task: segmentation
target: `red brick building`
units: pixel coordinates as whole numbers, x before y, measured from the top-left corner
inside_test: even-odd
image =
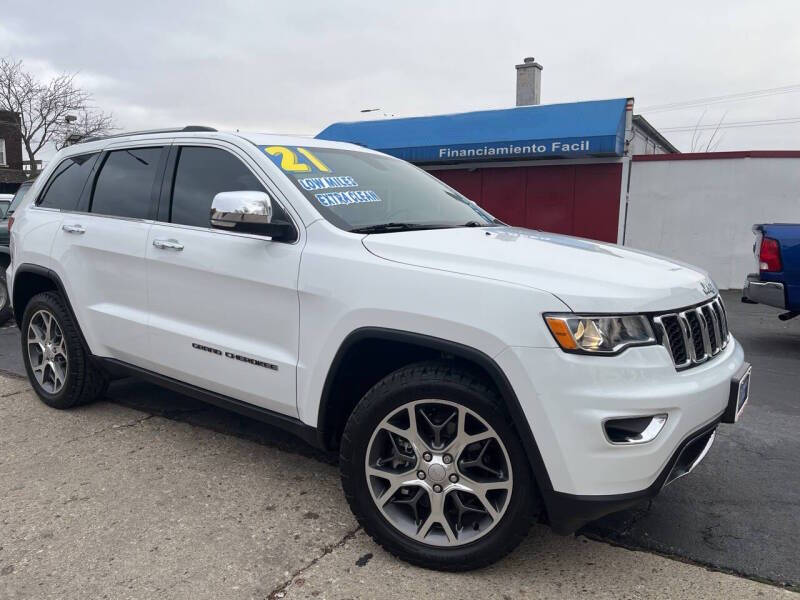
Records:
[[[26,176],[23,170],[22,145],[19,114],[15,112],[0,110],[0,193],[14,193],[22,182],[26,181]]]

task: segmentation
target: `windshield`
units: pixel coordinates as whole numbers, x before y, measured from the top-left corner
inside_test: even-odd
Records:
[[[497,224],[495,219],[472,202],[424,171],[406,162],[389,157],[363,152],[335,149],[274,146],[261,146],[262,151],[280,168],[324,217],[339,228],[367,233],[378,233],[397,230],[468,226],[489,226]]]
[[[32,183],[24,183],[18,189],[14,196],[8,209],[6,214],[10,215],[16,210],[24,197],[26,193],[32,185]]]
[[[6,200],[0,200],[0,218],[4,218],[6,216],[9,205],[10,205],[10,201]]]

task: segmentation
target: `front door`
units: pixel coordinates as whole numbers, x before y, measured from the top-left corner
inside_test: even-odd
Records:
[[[149,323],[153,370],[186,383],[296,417],[296,371],[298,351],[299,307],[297,281],[302,242],[280,243],[261,236],[212,229],[209,224],[211,202],[215,194],[226,191],[268,191],[255,174],[249,158],[232,148],[217,146],[181,145],[175,147],[167,167],[159,211],[159,219],[150,230],[145,252],[148,266]],[[273,197],[276,212],[283,210]]]

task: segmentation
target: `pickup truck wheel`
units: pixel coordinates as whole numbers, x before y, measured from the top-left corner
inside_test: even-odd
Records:
[[[372,388],[357,405],[349,419],[342,437],[340,463],[343,486],[348,502],[363,528],[380,544],[400,558],[426,568],[456,571],[474,569],[493,563],[515,548],[528,532],[536,503],[529,465],[520,442],[493,389],[469,371],[441,362],[415,364],[392,373]]]
[[[6,282],[6,275],[4,269],[0,273],[0,325],[4,324],[12,317],[12,310]]]
[[[53,292],[45,292],[34,296],[25,308],[21,330],[21,338],[23,359],[28,376],[33,388],[44,403],[54,408],[65,409],[93,401],[105,392],[108,382],[106,375],[95,366],[81,343],[79,331],[60,294]]]

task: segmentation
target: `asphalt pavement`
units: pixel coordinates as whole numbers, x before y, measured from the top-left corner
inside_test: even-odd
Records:
[[[739,423],[719,426],[715,443],[708,455],[692,474],[668,486],[650,504],[607,517],[584,528],[587,534],[629,546],[665,553],[763,580],[784,583],[800,588],[800,318],[784,322],[777,319],[779,311],[768,307],[740,303],[739,292],[723,292],[731,330],[744,347],[746,359],[753,365],[751,397]]]
[[[538,526],[520,550],[491,570],[492,589],[486,595],[516,597],[524,590],[510,588],[519,583],[530,593],[532,581],[512,577],[513,566],[530,570],[527,560],[544,561],[545,575],[552,569],[578,579],[562,582],[564,592],[592,592],[595,596],[622,597],[638,585],[646,597],[658,596],[656,589],[641,583],[646,577],[635,567],[636,582],[628,580],[633,574],[611,570],[609,582],[618,577],[621,586],[616,595],[598,587],[603,569],[617,569],[633,556],[637,565],[666,559],[589,541],[587,537],[634,549],[642,549],[766,582],[800,590],[800,458],[800,435],[800,320],[779,322],[776,311],[765,307],[740,304],[737,292],[724,292],[731,327],[754,367],[751,400],[739,425],[721,427],[714,448],[693,474],[669,486],[653,502],[606,518],[586,527],[577,538],[559,538]],[[282,474],[285,481],[302,480],[314,471],[335,479],[335,459],[276,429],[141,382],[126,380],[112,384],[108,402],[80,410],[89,428],[94,412],[129,411],[135,426],[153,417],[160,431],[193,431],[212,440],[200,450],[201,456],[216,455],[214,446],[221,438],[234,437],[257,453],[275,453],[299,468]],[[283,580],[267,590],[266,595],[323,593],[331,578],[337,580],[336,595],[358,597],[366,573],[390,571],[386,582],[400,591],[405,584],[400,575],[414,570],[386,556],[356,528],[343,527],[332,537],[313,541],[322,550],[299,568],[303,577],[288,569]],[[16,327],[0,328],[0,371],[23,373]],[[694,585],[695,572],[688,571],[685,591],[715,597],[714,589]],[[52,435],[39,429],[39,420],[28,419],[28,437]],[[224,505],[232,518],[244,511],[254,519],[250,506]],[[675,560],[653,565],[653,572],[671,573]],[[193,515],[174,514],[175,522],[196,520]],[[37,529],[35,512],[25,517],[28,526]],[[187,464],[173,468],[193,470],[192,456],[186,456]],[[584,575],[575,572],[574,560],[582,560]],[[14,460],[1,456],[0,472]],[[721,594],[728,584],[711,578]],[[44,411],[57,429],[57,413]],[[324,506],[331,500],[327,497],[308,501]],[[460,583],[471,579],[465,575],[453,589],[469,590]],[[94,438],[92,433],[74,435],[77,440]],[[300,589],[296,579],[316,583]],[[223,509],[212,503],[206,505],[214,514]],[[0,421],[7,423],[12,415],[6,410]],[[312,486],[304,485],[305,493],[317,495]],[[0,568],[5,557],[0,536]],[[6,473],[1,486],[13,484]],[[684,594],[677,584],[673,598]],[[135,498],[133,506],[148,509]],[[652,576],[653,587],[662,577]],[[332,482],[330,493],[339,493]],[[277,475],[280,489],[285,482]],[[336,512],[336,519],[349,519]]]

